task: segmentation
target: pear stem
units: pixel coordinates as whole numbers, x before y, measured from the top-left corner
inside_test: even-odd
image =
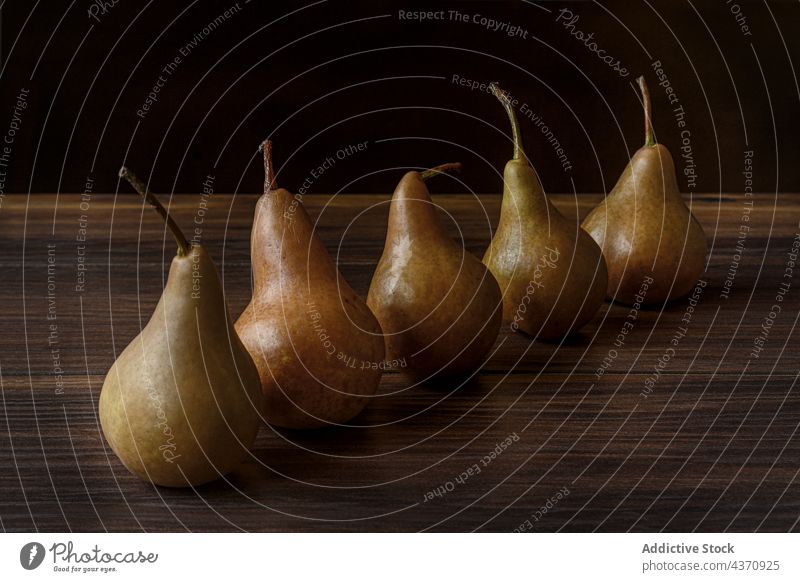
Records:
[[[178,246],[177,255],[184,256],[190,252],[190,245],[179,227],[159,200],[137,176],[124,165],[119,172],[119,177],[126,180],[160,215],[172,233]]]
[[[463,165],[459,162],[454,163],[447,163],[436,166],[420,173],[420,177],[424,182],[438,174],[459,172]]]
[[[508,115],[511,126],[514,149],[513,159],[516,160],[524,159],[526,157],[521,142],[521,135],[518,120],[512,104],[512,100],[509,94],[500,88],[497,83],[491,83],[490,88],[495,97],[502,103]]]
[[[652,146],[656,145],[652,122],[652,118],[651,101],[649,91],[644,76],[639,76],[637,80],[642,96],[644,111],[645,133],[645,146]]]
[[[272,159],[272,141],[268,139],[261,143],[261,150],[263,151],[264,167],[264,173],[265,177],[264,182],[264,193],[267,193],[275,189],[275,177]]]

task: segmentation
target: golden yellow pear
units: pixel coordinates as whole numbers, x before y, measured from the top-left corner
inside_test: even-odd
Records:
[[[122,168],[120,175],[128,180],[162,216],[178,243],[178,252],[171,265],[166,285],[153,314],[144,328],[121,353],[108,372],[100,395],[99,412],[102,429],[112,449],[128,469],[143,479],[158,485],[171,487],[196,486],[216,479],[236,468],[246,457],[259,429],[262,400],[256,367],[234,330],[216,267],[201,245],[190,246],[179,228],[154,195],[128,169]]]
[[[453,169],[458,164],[447,164],[422,173],[408,172],[399,183],[391,199],[388,227],[384,250],[370,285],[368,304],[377,317],[385,336],[388,359],[397,362],[400,369],[416,380],[468,375],[480,369],[498,334],[502,315],[500,289],[493,276],[479,260],[451,239],[438,216],[425,183],[427,178],[442,171]]]
[[[568,220],[553,206],[544,192],[536,171],[529,163],[523,149],[518,122],[510,97],[493,83],[492,90],[505,108],[511,124],[514,149],[513,158],[505,165],[503,194],[498,227],[483,259],[499,283],[503,296],[503,321],[514,330],[520,330],[539,339],[550,340],[560,339],[579,329],[593,318],[603,301],[607,282],[607,272],[600,248],[580,227],[576,221]]]
[[[645,145],[636,152],[610,193],[584,220],[582,226],[602,248],[609,271],[607,298],[626,304],[632,304],[642,298],[642,304],[653,305],[681,297],[689,293],[705,269],[707,243],[703,229],[683,200],[678,187],[673,159],[666,147],[655,142],[651,118],[651,104],[646,82],[642,76],[637,79],[642,93],[645,117]],[[644,296],[639,295],[646,283]]]

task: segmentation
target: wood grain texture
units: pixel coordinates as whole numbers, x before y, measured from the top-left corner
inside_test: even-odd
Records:
[[[156,215],[132,195],[94,195],[82,209],[79,195],[6,196],[0,211],[0,260],[4,275],[0,289],[0,527],[7,531],[512,531],[529,521],[533,531],[787,531],[800,529],[800,393],[796,385],[800,364],[795,329],[800,311],[800,270],[785,275],[800,216],[800,196],[759,194],[745,222],[744,196],[694,197],[693,206],[712,248],[700,300],[686,326],[687,300],[676,301],[663,310],[642,310],[622,347],[614,343],[630,308],[608,304],[578,335],[558,344],[542,343],[504,329],[482,373],[467,385],[409,386],[398,373],[386,373],[378,397],[350,427],[305,433],[263,427],[251,459],[226,480],[188,491],[156,489],[129,475],[111,452],[100,432],[95,408],[103,379],[115,356],[143,327],[157,302],[174,249]],[[347,280],[364,295],[383,245],[388,195],[311,196],[303,200]],[[174,196],[171,210],[191,239],[190,225],[201,219],[201,239],[221,270],[231,311],[236,316],[250,299],[249,236],[255,195],[214,195],[203,210],[194,196]],[[454,236],[479,257],[487,245],[499,214],[499,196],[436,196]],[[553,196],[558,208],[578,221],[599,197]],[[657,375],[653,370],[682,326],[688,329]],[[752,358],[753,343],[768,319],[764,351]],[[494,447],[512,434],[518,439],[492,459]],[[783,282],[790,283],[780,302],[776,298]],[[477,463],[480,472],[459,478]],[[64,378],[54,375],[54,355]],[[541,510],[561,490],[563,498]],[[728,296],[721,290],[734,273]],[[85,227],[87,242],[76,240]],[[742,223],[751,229],[740,239]]]

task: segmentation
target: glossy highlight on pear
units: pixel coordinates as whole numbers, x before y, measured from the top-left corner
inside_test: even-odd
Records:
[[[290,429],[309,429],[346,424],[361,412],[378,389],[382,373],[386,366],[381,328],[363,300],[355,293],[341,274],[317,233],[301,202],[285,189],[276,188],[271,157],[271,142],[267,141],[262,145],[265,170],[264,193],[257,202],[251,237],[253,284],[252,298],[236,323],[236,330],[256,363],[264,396],[264,417],[271,424]]]
[[[577,223],[567,219],[552,205],[544,192],[536,172],[527,159],[522,145],[520,129],[510,96],[493,83],[492,91],[505,108],[512,130],[513,156],[504,168],[504,184],[499,224],[483,260],[498,281],[503,295],[503,322],[513,331],[519,330],[542,340],[558,340],[578,330],[592,319],[603,302],[607,283],[607,272],[600,248]]]
[[[197,486],[216,479],[236,468],[246,457],[259,429],[262,400],[257,368],[233,329],[216,267],[202,246],[189,244],[173,219],[157,199],[133,173],[123,167],[120,173],[159,213],[176,240],[178,247],[163,293],[150,320],[119,356],[107,374],[100,396],[99,415],[103,431],[112,449],[129,470],[143,479],[158,485],[172,487]]]
[[[666,147],[655,142],[652,124],[650,96],[644,78],[640,76],[637,80],[642,94],[645,123],[645,145],[634,154],[612,191],[584,220],[582,226],[602,248],[609,271],[607,294],[609,299],[625,304],[659,305],[684,296],[689,293],[705,269],[707,242],[702,228],[685,203],[679,191],[673,159]],[[640,293],[644,283],[650,280],[645,294]]]
[[[408,172],[400,181],[391,199],[388,227],[384,249],[370,285],[368,304],[378,319],[385,335],[387,358],[401,363],[400,370],[416,381],[469,376],[481,368],[498,335],[502,314],[500,289],[493,276],[480,261],[450,237],[438,216],[424,180],[437,174],[458,169],[461,164],[445,164],[423,172]]]

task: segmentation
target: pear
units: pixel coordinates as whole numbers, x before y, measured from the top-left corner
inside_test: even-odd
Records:
[[[177,241],[178,251],[172,262],[165,288],[150,320],[118,357],[105,378],[99,401],[99,417],[104,434],[114,452],[131,472],[154,484],[168,487],[195,486],[211,481],[235,469],[246,457],[259,429],[262,400],[257,368],[234,331],[216,267],[202,246],[189,244],[177,225],[158,200],[130,171],[123,167],[120,173],[161,215]]]
[[[496,280],[480,261],[451,239],[439,218],[425,183],[428,178],[440,172],[455,169],[458,164],[446,164],[422,173],[408,172],[400,181],[392,197],[385,246],[370,286],[367,303],[375,314],[384,332],[388,359],[411,378],[420,381],[432,378],[467,376],[479,369],[497,337],[502,317],[502,297]]]
[[[637,79],[643,98],[645,125],[645,145],[636,152],[610,193],[584,220],[582,226],[602,248],[609,271],[607,296],[611,299],[626,304],[640,303],[648,305],[659,304],[684,296],[692,289],[705,268],[707,244],[703,229],[684,202],[678,188],[673,160],[667,148],[654,140],[649,92],[644,78]]]
[[[377,390],[385,364],[382,331],[375,317],[342,276],[315,230],[300,200],[284,189],[275,189],[271,157],[271,142],[263,143],[265,177],[264,193],[257,202],[251,240],[253,283],[252,299],[236,323],[236,328],[244,344],[256,362],[265,399],[264,416],[269,423],[280,427],[296,429],[318,428],[346,423],[360,413]]]
[[[511,124],[514,149],[513,158],[507,162],[504,171],[504,185],[499,224],[483,260],[499,283],[503,294],[503,321],[514,331],[520,330],[542,340],[557,340],[575,332],[593,318],[603,301],[607,282],[607,272],[600,248],[575,222],[566,219],[551,203],[545,194],[536,172],[527,160],[522,145],[518,123],[510,96],[493,83],[490,88],[506,109]]]

